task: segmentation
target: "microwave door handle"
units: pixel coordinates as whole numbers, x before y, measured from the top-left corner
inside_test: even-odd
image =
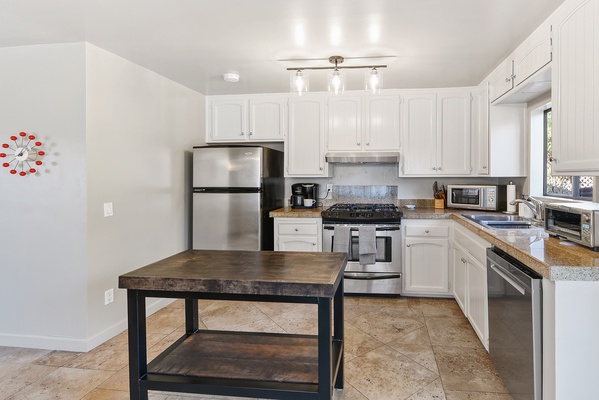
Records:
[[[487,192],[484,188],[480,188],[479,197],[479,206],[486,209],[487,201]]]

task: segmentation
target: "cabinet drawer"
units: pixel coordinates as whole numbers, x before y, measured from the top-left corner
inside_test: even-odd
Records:
[[[405,236],[433,237],[449,237],[449,226],[405,226]]]
[[[313,223],[302,224],[294,223],[290,224],[280,223],[279,226],[279,235],[318,235],[318,228],[317,224]]]

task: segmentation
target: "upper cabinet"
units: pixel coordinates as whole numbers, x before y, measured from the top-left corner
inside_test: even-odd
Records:
[[[540,26],[503,62],[492,72],[488,79],[490,86],[490,102],[498,100],[510,102],[524,102],[539,95],[539,82],[545,86],[540,90],[549,90],[548,75],[539,72],[543,67],[552,61],[551,40],[551,25],[549,19]],[[531,83],[536,83],[536,87],[529,91],[528,80],[538,72],[539,76],[532,79]]]
[[[206,143],[223,142],[236,142],[255,141],[259,142],[274,141],[283,141],[286,133],[286,96],[271,96],[255,95],[253,96],[217,96],[210,98],[207,102],[207,131]]]
[[[324,144],[326,122],[325,107],[325,95],[303,95],[289,98],[289,133],[285,143],[285,176],[310,177],[323,177],[328,175],[328,165],[325,161]]]
[[[331,96],[328,100],[328,118],[327,151],[399,151],[399,95],[382,95],[380,96]]]
[[[554,16],[553,26],[554,50],[554,59],[552,71],[552,116],[553,120],[552,133],[552,169],[554,174],[565,175],[599,175],[599,137],[597,130],[599,119],[599,31],[596,24],[599,19],[599,0],[572,0],[565,3]]]
[[[471,174],[471,123],[472,93],[471,89],[452,89],[433,92],[417,91],[404,95],[401,111],[401,140],[402,166],[400,170],[400,175],[409,176],[434,176],[438,175],[457,176],[466,176]]]

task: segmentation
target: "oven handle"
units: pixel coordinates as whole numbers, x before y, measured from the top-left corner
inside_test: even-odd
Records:
[[[400,230],[400,227],[376,227],[376,231],[396,231]],[[332,226],[323,226],[323,229],[326,230],[334,230],[334,227]],[[354,227],[350,228],[350,231],[357,231],[360,229],[358,228],[352,228]]]
[[[397,279],[401,278],[401,273],[397,274],[392,274],[370,273],[345,272],[344,273],[344,279],[366,280],[389,279]]]

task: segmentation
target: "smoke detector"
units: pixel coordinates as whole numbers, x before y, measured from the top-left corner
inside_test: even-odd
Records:
[[[240,77],[239,74],[235,73],[224,73],[223,75],[223,79],[227,82],[238,82]]]

